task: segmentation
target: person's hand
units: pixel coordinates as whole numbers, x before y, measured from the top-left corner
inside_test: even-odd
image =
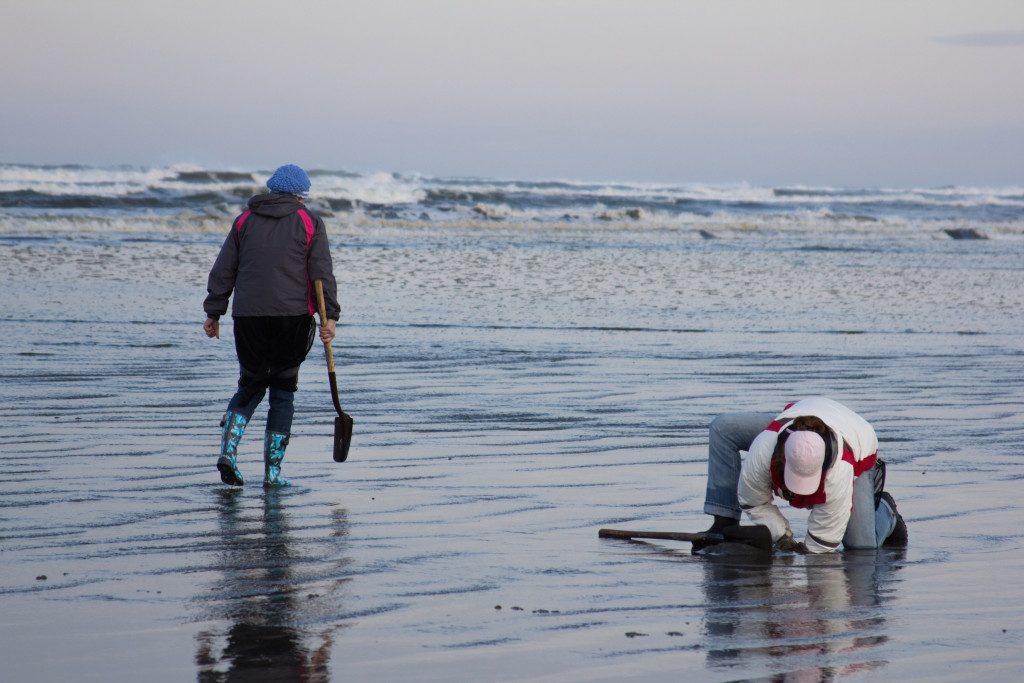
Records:
[[[777,550],[784,552],[794,552],[800,554],[806,554],[807,552],[806,546],[801,542],[796,542],[791,531],[790,531],[778,540],[775,545]]]
[[[324,324],[320,328],[320,338],[325,345],[331,342],[334,338],[336,334],[336,321],[332,319],[327,319]]]
[[[207,318],[203,325],[204,330],[208,337],[212,338],[215,337],[219,339],[219,321],[212,318]]]

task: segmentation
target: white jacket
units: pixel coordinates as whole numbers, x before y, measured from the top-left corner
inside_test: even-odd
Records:
[[[808,519],[805,545],[811,553],[825,553],[837,549],[844,535],[852,510],[854,478],[874,465],[877,455],[877,437],[872,427],[860,416],[840,403],[824,397],[813,397],[789,405],[769,426],[754,439],[742,464],[738,490],[739,502],[754,524],[763,524],[769,528],[775,541],[791,531],[789,524],[773,501],[774,493],[770,465],[780,434],[799,416],[814,416],[823,421],[832,432],[834,460],[824,479],[824,501],[813,505]]]

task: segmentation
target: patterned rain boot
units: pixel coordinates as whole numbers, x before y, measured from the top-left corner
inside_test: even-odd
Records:
[[[265,434],[264,453],[265,472],[264,487],[282,487],[291,485],[291,481],[281,476],[281,466],[289,440],[289,434],[284,433],[267,431]]]
[[[248,421],[244,416],[233,411],[227,411],[221,423],[223,429],[221,443],[221,454],[217,462],[217,467],[220,472],[223,483],[234,486],[242,486],[244,482],[240,471],[237,466],[237,448],[247,425]]]

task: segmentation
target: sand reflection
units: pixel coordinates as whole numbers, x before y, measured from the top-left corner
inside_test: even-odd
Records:
[[[706,597],[705,634],[708,643],[706,663],[710,669],[765,668],[778,672],[768,680],[789,681],[826,681],[884,667],[888,662],[874,649],[888,641],[887,603],[893,591],[900,565],[901,554],[884,550],[822,556],[765,558],[726,554],[705,557],[703,588]]]
[[[305,625],[318,621],[320,595],[310,592],[302,566],[310,564],[311,558],[304,557],[289,522],[288,493],[272,490],[263,493],[262,510],[255,513],[243,506],[243,489],[219,489],[217,493],[217,509],[223,550],[217,564],[223,576],[211,589],[216,607],[212,618],[229,623],[224,631],[205,630],[197,634],[197,681],[291,681],[314,682],[330,680],[330,654],[336,627],[312,628]],[[335,510],[332,536],[344,535],[347,526],[343,511]]]

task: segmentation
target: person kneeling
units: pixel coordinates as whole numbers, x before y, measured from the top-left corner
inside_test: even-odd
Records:
[[[747,513],[753,524],[767,527],[777,550],[805,553],[825,553],[837,550],[841,542],[845,548],[906,547],[908,538],[907,529],[891,495],[884,490],[886,465],[877,455],[877,437],[871,425],[854,411],[831,399],[817,396],[789,404],[781,413],[730,413],[717,417],[710,425],[708,475],[704,512],[715,517],[708,532],[721,534],[727,528],[738,526],[742,511]],[[796,542],[788,521],[773,501],[776,496],[788,501],[792,507],[810,509],[805,540]]]

